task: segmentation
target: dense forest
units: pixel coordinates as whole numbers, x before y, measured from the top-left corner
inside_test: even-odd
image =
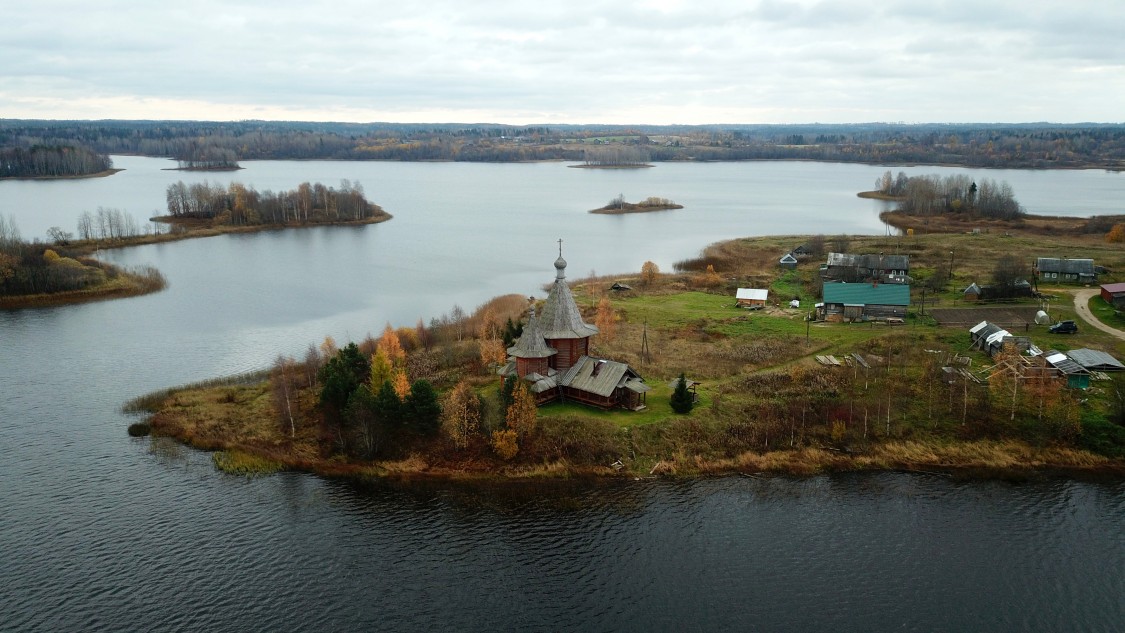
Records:
[[[27,147],[0,147],[0,178],[37,178],[86,176],[103,172],[112,169],[112,161],[106,154],[93,151],[85,147],[70,145],[34,145]]]
[[[238,121],[232,122],[163,121],[46,121],[0,120],[0,148],[85,146],[101,154],[135,154],[176,158],[184,168],[235,168],[238,160],[267,159],[418,160],[488,161],[501,162],[556,159],[582,161],[588,157],[587,150],[607,147],[634,150],[651,161],[796,159],[840,162],[945,164],[984,167],[1051,168],[1080,167],[1125,168],[1125,124],[888,124],[720,125],[690,126],[600,125],[512,126],[493,124],[420,124]]]
[[[361,184],[343,180],[339,188],[328,187],[320,183],[302,183],[294,190],[276,193],[269,190],[261,192],[236,182],[226,186],[205,182],[188,185],[181,181],[168,186],[166,193],[168,214],[175,219],[206,219],[218,224],[239,226],[248,225],[358,221],[376,217],[384,213],[380,207],[367,200]]]
[[[888,170],[876,183],[877,192],[902,199],[901,211],[918,215],[933,215],[941,213],[962,213],[978,217],[1009,220],[1018,218],[1024,214],[1022,207],[1016,200],[1011,186],[1005,180],[999,183],[987,178],[981,179],[979,184],[968,175],[949,175],[944,177],[935,175],[908,177],[902,171],[894,178]]]

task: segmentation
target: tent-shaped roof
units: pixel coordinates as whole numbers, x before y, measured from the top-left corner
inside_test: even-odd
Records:
[[[736,300],[756,300],[765,301],[768,296],[768,289],[754,289],[738,288],[736,294]]]
[[[787,253],[787,254],[780,258],[779,263],[786,264],[794,264],[798,263],[796,258],[791,253]]]
[[[596,334],[600,331],[594,326],[585,323],[574,298],[565,280],[566,261],[562,258],[560,245],[560,255],[554,264],[557,271],[556,280],[550,291],[542,310],[540,325],[543,337],[548,340],[585,338]]]
[[[548,346],[543,336],[534,308],[532,308],[528,321],[524,328],[520,337],[513,346],[507,349],[508,354],[517,358],[546,358],[557,354],[557,350]]]
[[[910,302],[910,286],[903,284],[883,284],[875,285],[863,283],[825,283],[823,287],[823,295],[824,303],[834,303],[850,305],[885,305],[908,306]]]
[[[974,282],[964,289],[963,294],[972,294],[981,295],[981,288]]]
[[[1086,369],[1098,371],[1120,371],[1125,370],[1125,365],[1110,355],[1102,351],[1085,348],[1070,350],[1067,354],[1070,358]]]

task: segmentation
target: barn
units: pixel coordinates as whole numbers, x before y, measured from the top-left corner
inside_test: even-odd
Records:
[[[1101,297],[1109,304],[1118,309],[1125,308],[1125,283],[1115,283],[1111,284],[1105,284],[1101,285]]]

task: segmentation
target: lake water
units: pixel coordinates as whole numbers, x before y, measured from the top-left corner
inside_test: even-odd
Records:
[[[463,488],[445,485],[364,488],[292,473],[252,481],[215,473],[206,454],[163,441],[127,438],[120,403],[147,390],[263,366],[279,353],[296,353],[327,334],[343,341],[443,313],[456,303],[468,309],[502,292],[538,294],[553,277],[556,239],[562,237],[572,277],[636,270],[648,258],[667,268],[713,241],[745,235],[882,232],[879,203],[856,198],[884,169],[870,166],[786,162],[665,165],[638,171],[578,170],[556,163],[518,165],[304,162],[255,162],[233,175],[161,171],[168,161],[116,156],[125,171],[110,178],[51,182],[0,182],[0,213],[14,215],[25,237],[41,236],[54,224],[72,231],[78,214],[106,205],[145,217],[160,209],[168,182],[236,179],[261,189],[288,189],[303,181],[357,181],[396,218],[386,224],[218,237],[102,253],[115,263],[157,265],[171,285],[156,295],[79,306],[0,312],[0,630],[481,630],[1119,630],[1125,619],[1125,484],[1053,481],[1031,484],[971,483],[900,474],[758,480],[738,478]],[[986,172],[985,176],[1009,181],[1027,208],[1043,213],[1120,213],[1124,176],[1095,171],[1033,172]],[[585,214],[620,193],[633,200],[655,194],[686,204],[682,211],[626,216]],[[907,173],[944,173],[957,170],[921,167]]]

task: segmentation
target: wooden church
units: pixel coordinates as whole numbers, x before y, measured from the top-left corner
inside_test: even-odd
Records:
[[[507,351],[510,361],[498,371],[502,377],[515,376],[525,380],[539,405],[559,400],[568,400],[603,408],[623,408],[636,410],[644,408],[645,394],[651,389],[636,372],[625,363],[590,356],[590,338],[598,333],[597,327],[585,323],[565,278],[566,261],[562,256],[560,239],[559,257],[555,262],[556,278],[540,313],[533,307],[521,336]]]

